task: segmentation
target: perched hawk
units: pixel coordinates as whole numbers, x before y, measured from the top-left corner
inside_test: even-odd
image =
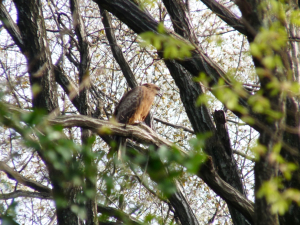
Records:
[[[140,123],[144,121],[149,113],[154,100],[155,96],[159,94],[160,88],[153,84],[146,83],[141,86],[137,86],[125,94],[121,99],[115,110],[114,114],[114,118],[115,118],[117,122],[131,125]],[[126,139],[118,136],[116,139],[118,146],[118,156],[120,160],[124,153],[123,149],[125,148]]]

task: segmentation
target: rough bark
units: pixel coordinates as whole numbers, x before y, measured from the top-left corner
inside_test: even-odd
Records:
[[[293,162],[299,169],[300,163],[300,124],[299,117],[300,119],[299,107],[296,101],[291,98],[287,98],[286,103],[286,125],[290,127],[291,129],[298,130],[298,133],[294,132],[285,131],[283,135],[283,141],[289,146],[291,146],[298,150],[294,154],[286,148],[284,146],[280,154],[289,162]],[[289,211],[284,215],[280,217],[280,224],[300,224],[300,206],[293,202],[291,206]],[[285,189],[292,188],[299,189],[300,183],[300,170],[294,171],[290,180],[284,180]]]
[[[254,171],[255,179],[255,193],[259,193],[258,192],[263,184],[276,176],[277,171],[276,170],[276,166],[274,163],[270,162],[269,157],[275,144],[279,143],[273,138],[266,134],[260,134],[259,141],[263,145],[267,146],[267,152],[262,156],[261,156],[259,161],[255,163]],[[279,225],[278,215],[271,212],[271,206],[267,201],[265,197],[259,197],[258,198],[256,194],[255,201],[255,225],[263,225],[267,224],[274,225]]]
[[[46,38],[46,33],[42,9],[42,5],[40,1],[27,1],[27,2],[16,0],[15,3],[18,14],[18,22],[17,24],[21,33],[22,39],[24,44],[19,46],[22,52],[26,57],[28,66],[28,70],[30,78],[30,83],[33,91],[32,96],[32,103],[34,107],[46,109],[50,113],[58,108],[58,104],[55,80],[52,66],[50,53]]]

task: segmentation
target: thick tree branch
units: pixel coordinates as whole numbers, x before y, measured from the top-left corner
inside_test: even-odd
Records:
[[[214,0],[200,0],[212,11],[222,20],[230,26],[234,28],[234,29],[247,36],[250,35],[249,30],[248,32],[247,28],[242,20],[238,18],[238,17],[225,7],[218,2]]]
[[[191,23],[188,10],[182,0],[163,0],[164,4],[166,7],[172,19],[173,26],[176,33],[177,33],[186,39],[190,41],[190,42],[198,45],[198,41]]]
[[[29,77],[31,86],[35,88],[32,91],[32,103],[34,107],[46,109],[48,113],[55,112],[57,115],[58,103],[55,79],[51,60],[51,56],[46,35],[46,32],[42,9],[43,9],[41,1],[30,0],[25,2],[21,0],[16,0],[14,1],[18,15],[18,25],[21,35],[23,44],[20,48],[27,60]],[[39,87],[38,91],[35,89]]]
[[[242,20],[244,24],[247,28],[248,32],[246,35],[250,43],[251,42],[253,41],[261,25],[261,15],[260,17],[259,12],[262,8],[266,8],[260,6],[261,2],[260,1],[252,0],[247,0],[249,1],[243,0],[236,0],[235,3],[239,8],[242,14]]]
[[[49,119],[48,121],[50,125],[60,125],[66,128],[76,127],[87,128],[100,135],[110,134],[112,131],[114,135],[116,135],[129,138],[134,137],[135,140],[148,144],[153,144],[157,146],[163,145],[172,146],[172,143],[165,139],[161,138],[151,129],[147,126],[143,125],[142,124],[138,126],[128,125],[124,129],[124,124],[114,123],[107,121],[96,119],[90,117],[78,115],[73,115],[71,116],[61,116],[54,119]],[[181,151],[185,152],[184,150]]]
[[[227,154],[231,157],[232,157],[232,150],[231,146],[230,139],[226,123],[226,118],[225,114],[223,110],[215,110],[214,114],[213,115],[217,130],[217,134],[219,137],[225,149]]]
[[[210,157],[209,157],[207,161],[201,167],[199,173],[200,173],[199,177],[213,190],[221,197],[225,200],[227,204],[231,205],[244,215],[247,220],[252,224],[254,221],[254,204],[243,196],[242,194],[233,188],[227,183],[222,180],[217,174],[213,166],[213,163]]]

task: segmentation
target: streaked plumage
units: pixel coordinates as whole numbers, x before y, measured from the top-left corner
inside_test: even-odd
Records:
[[[160,88],[153,84],[146,83],[141,86],[137,86],[125,94],[121,99],[115,110],[114,114],[114,118],[115,118],[117,122],[131,125],[139,123],[144,121],[149,113],[154,100],[155,96],[159,94]],[[118,153],[120,159],[124,153],[125,152],[121,149],[125,149],[126,139],[121,137],[115,137],[118,145]]]

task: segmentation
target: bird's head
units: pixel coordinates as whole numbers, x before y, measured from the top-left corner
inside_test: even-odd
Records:
[[[161,96],[160,89],[161,91],[160,87],[157,86],[157,85],[149,83],[146,83],[141,86],[144,86],[150,90],[156,94],[154,95],[158,95]]]

